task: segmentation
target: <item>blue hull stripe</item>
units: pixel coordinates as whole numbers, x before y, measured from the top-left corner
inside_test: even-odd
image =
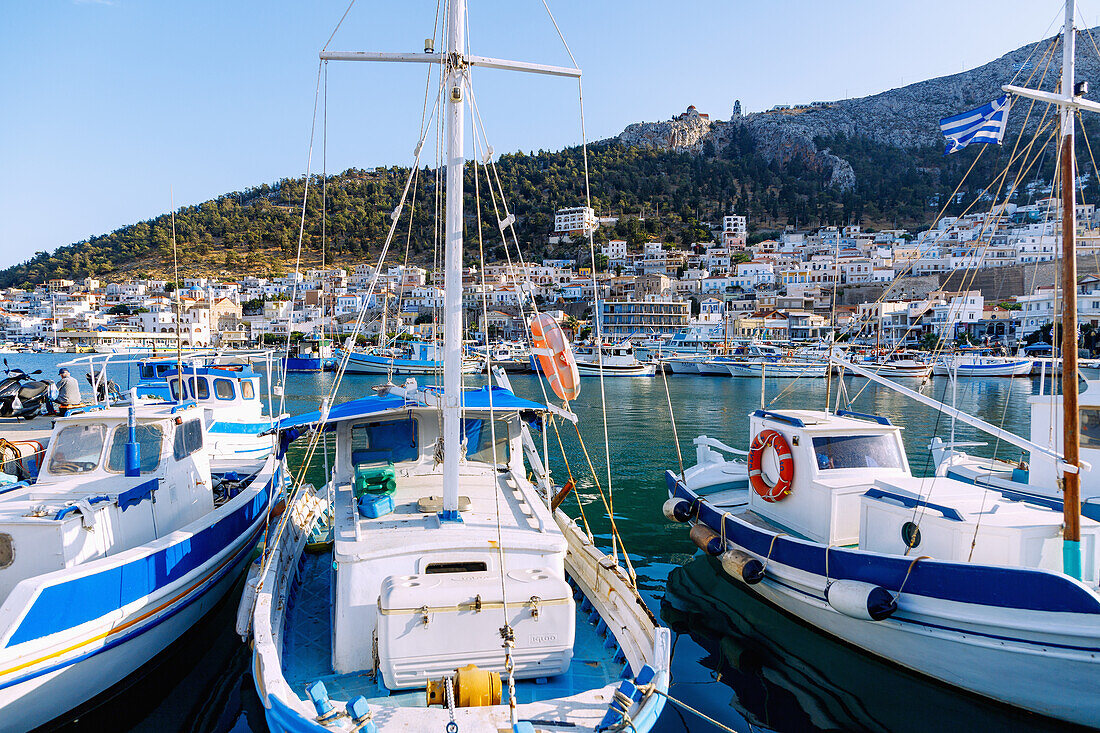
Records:
[[[8,648],[95,620],[128,604],[139,600],[184,577],[236,542],[263,513],[268,499],[269,488],[259,491],[253,499],[230,514],[191,536],[151,554],[119,566],[43,588],[5,646]]]
[[[249,423],[227,422],[214,422],[207,430],[208,433],[233,434],[251,434],[255,435],[268,430],[272,428],[272,422],[266,421],[267,422]]]
[[[104,652],[148,631],[166,621],[202,597],[228,573],[233,571],[234,567],[251,552],[263,531],[262,523],[252,534],[241,548],[225,566],[199,588],[187,595],[182,601],[148,623],[136,628],[96,649],[79,656],[6,682],[0,683],[0,690],[37,677],[78,663],[88,658]]]
[[[822,577],[826,577],[826,552],[828,552],[828,577],[835,579],[851,579],[878,585],[896,592],[912,565],[905,589],[907,593],[962,603],[1035,611],[1100,614],[1100,601],[1094,593],[1061,575],[1043,570],[976,565],[928,560],[913,564],[910,557],[892,556],[832,547],[783,536],[776,538],[772,547],[773,534],[724,517],[681,484],[670,470],[665,478],[671,494],[694,503],[700,520],[719,533],[725,520],[725,535],[730,541],[762,557],[769,556],[775,561]]]

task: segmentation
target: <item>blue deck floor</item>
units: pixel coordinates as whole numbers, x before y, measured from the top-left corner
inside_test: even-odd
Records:
[[[399,706],[425,706],[425,692],[421,689],[391,692],[371,673],[336,674],[332,668],[332,604],[334,572],[331,551],[317,554],[305,553],[300,574],[301,581],[289,600],[284,636],[283,662],[285,678],[301,699],[306,700],[305,687],[316,680],[323,681],[332,699],[345,701],[364,694],[372,704]],[[577,617],[573,659],[568,671],[560,675],[517,682],[517,702],[524,703],[567,696],[615,682],[623,675],[625,662],[614,639],[576,591]]]

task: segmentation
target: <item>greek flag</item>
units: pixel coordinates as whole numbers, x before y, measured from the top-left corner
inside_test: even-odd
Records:
[[[976,109],[946,118],[940,120],[941,130],[946,140],[945,155],[958,151],[972,143],[1001,143],[1005,130],[1010,107],[1009,96],[1006,94],[993,101]]]

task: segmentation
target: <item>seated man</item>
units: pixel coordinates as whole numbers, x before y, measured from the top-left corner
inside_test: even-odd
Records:
[[[56,385],[58,394],[56,401],[50,400],[50,411],[64,417],[69,411],[84,405],[78,381],[70,375],[68,369],[62,367],[59,371],[59,380]]]

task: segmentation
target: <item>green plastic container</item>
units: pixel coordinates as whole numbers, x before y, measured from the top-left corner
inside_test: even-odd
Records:
[[[357,466],[355,471],[354,492],[356,497],[360,497],[365,494],[380,495],[388,495],[394,493],[396,488],[396,476],[394,467],[391,463],[385,466],[368,465],[364,464]]]

